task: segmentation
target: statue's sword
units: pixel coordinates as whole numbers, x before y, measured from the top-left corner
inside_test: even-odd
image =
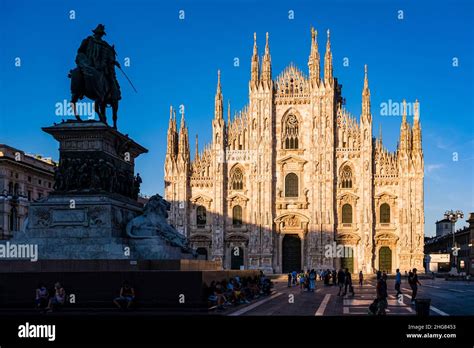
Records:
[[[119,70],[121,71],[128,81],[132,87],[135,92],[138,93],[132,82],[125,72],[124,72],[122,68],[118,66]]]
[[[131,80],[130,79],[120,66],[118,65],[119,70],[121,71],[128,81],[132,87],[135,92],[138,93]],[[111,46],[114,56],[115,57],[117,57],[118,56],[115,50],[115,45],[113,45]]]

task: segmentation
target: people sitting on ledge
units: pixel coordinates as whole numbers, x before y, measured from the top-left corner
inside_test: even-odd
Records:
[[[124,281],[120,290],[120,292],[119,297],[115,298],[113,301],[116,306],[120,309],[128,310],[134,301],[135,299],[135,293],[134,289],[130,284],[128,281]]]
[[[49,301],[49,292],[44,283],[40,282],[35,292],[35,307],[41,310],[45,310],[48,305]]]
[[[228,280],[225,279],[221,281],[212,281],[206,291],[207,299],[209,303],[209,307],[215,307],[219,310],[223,310],[227,307],[235,306],[248,303],[253,300],[270,294],[272,285],[271,280],[263,276],[247,277],[241,278],[237,276]]]
[[[48,306],[47,306],[46,310],[50,312],[61,308],[63,307],[66,301],[66,294],[65,290],[59,282],[56,282],[54,286],[54,294],[49,300]]]

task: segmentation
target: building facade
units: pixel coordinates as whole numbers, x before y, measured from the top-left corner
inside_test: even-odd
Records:
[[[303,269],[323,269],[343,266],[355,271],[372,272],[378,268],[391,272],[397,269],[423,268],[424,211],[423,186],[424,169],[418,102],[414,105],[414,119],[412,127],[407,121],[405,101],[398,148],[392,153],[383,146],[381,137],[375,139],[373,133],[367,65],[363,82],[360,121],[356,120],[343,106],[342,87],[334,75],[329,30],[324,57],[320,58],[316,33],[313,29],[307,76],[294,65],[288,66],[277,78],[273,78],[268,32],[263,57],[259,57],[255,33],[251,65],[248,105],[231,117],[230,104],[227,110],[227,123],[224,119],[224,100],[219,72],[212,125],[212,142],[199,152],[196,138],[196,153],[193,160],[190,155],[188,131],[183,112],[179,128],[175,113],[171,107],[165,165],[165,198],[171,202],[169,222],[190,239],[195,248],[210,259],[222,261],[223,268],[256,268],[277,273]]]
[[[441,270],[438,265],[438,272],[448,272],[451,270],[451,266],[455,264],[458,271],[473,276],[474,274],[474,212],[471,212],[467,221],[468,225],[456,231],[454,229],[454,223],[446,219],[436,222],[436,230],[438,233],[438,228],[440,224],[447,224],[446,228],[446,232],[439,235],[437,233],[435,237],[429,238],[425,241],[424,249],[428,262],[433,261],[439,253],[440,254],[449,255],[449,260]],[[453,255],[453,247],[457,247],[457,256]],[[447,231],[449,227],[451,230]]]
[[[30,202],[46,196],[49,192],[53,190],[54,180],[54,172],[55,164],[51,159],[27,154],[20,150],[4,144],[0,144],[0,239],[7,239],[11,238],[15,231],[20,231],[23,227],[27,215]]]
[[[448,219],[441,219],[443,220],[436,221],[436,237],[438,237],[453,233],[455,224]]]

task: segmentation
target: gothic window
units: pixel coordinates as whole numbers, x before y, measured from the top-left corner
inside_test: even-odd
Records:
[[[299,127],[298,121],[295,115],[289,115],[286,119],[283,126],[283,133],[282,142],[285,149],[298,149],[299,143],[298,145]]]
[[[349,166],[345,166],[342,171],[341,174],[341,187],[344,188],[352,188],[352,171],[350,167]]]
[[[236,168],[232,171],[231,176],[231,184],[232,190],[243,190],[244,185],[243,174],[242,170],[240,168]]]
[[[349,204],[344,204],[342,207],[342,223],[348,223],[348,224],[352,223],[352,206]]]
[[[390,223],[390,207],[387,203],[383,203],[380,207],[380,223]]]
[[[299,196],[298,183],[298,176],[294,173],[290,173],[286,175],[285,180],[285,197],[297,197]]]
[[[238,205],[237,205],[233,207],[232,212],[232,222],[233,226],[241,226],[242,224],[242,207]]]
[[[196,224],[198,228],[202,228],[205,227],[206,223],[207,214],[206,209],[204,206],[198,206],[196,210]]]

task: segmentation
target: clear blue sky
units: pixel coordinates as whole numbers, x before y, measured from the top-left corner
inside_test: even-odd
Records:
[[[473,58],[473,5],[471,1],[302,1],[129,1],[50,1],[0,0],[0,141],[29,152],[58,158],[57,143],[39,129],[59,120],[55,113],[55,103],[70,99],[68,72],[74,65],[75,53],[80,43],[98,23],[106,24],[107,42],[115,44],[122,66],[124,57],[131,57],[131,66],[125,69],[139,91],[135,93],[118,71],[123,97],[119,112],[119,128],[151,151],[138,159],[137,168],[144,180],[142,191],[146,194],[163,193],[163,168],[169,105],[185,105],[193,153],[194,135],[199,132],[201,145],[210,140],[217,69],[221,69],[224,98],[231,101],[233,110],[242,108],[248,101],[248,84],[253,37],[253,32],[257,31],[259,48],[263,52],[265,31],[269,32],[274,78],[292,61],[307,73],[311,24],[319,31],[320,54],[324,54],[326,29],[330,28],[335,74],[342,86],[348,110],[359,117],[364,64],[368,64],[375,135],[382,124],[384,144],[391,150],[395,150],[401,117],[380,115],[382,102],[419,99],[425,157],[425,197],[426,235],[434,233],[434,223],[446,209],[461,209],[466,213],[474,211]],[[459,58],[459,66],[455,68],[451,64],[454,57]],[[179,10],[185,10],[185,20],[178,19]],[[234,57],[240,58],[240,67],[233,67]],[[15,57],[21,57],[21,67],[15,67]],[[289,10],[294,10],[294,20],[287,19]],[[69,19],[70,10],[75,10],[76,20]],[[404,20],[398,20],[398,10],[404,11]],[[343,57],[349,58],[349,67],[343,67]],[[453,162],[453,152],[457,152],[460,160]]]

